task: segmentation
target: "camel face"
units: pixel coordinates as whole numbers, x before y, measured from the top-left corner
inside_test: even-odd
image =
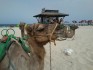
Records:
[[[50,38],[52,40],[55,40],[57,37],[57,33],[56,35],[57,29],[56,30],[57,26],[56,24],[33,24],[31,25],[26,27],[27,34],[31,37],[34,37],[37,42],[46,42],[44,43],[49,42]]]
[[[64,26],[64,29],[63,27],[60,31],[59,29],[60,35],[63,39],[64,38],[72,38],[75,34],[75,30],[79,27],[75,25],[70,25],[72,26]]]

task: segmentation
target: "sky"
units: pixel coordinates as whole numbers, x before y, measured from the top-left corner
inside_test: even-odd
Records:
[[[36,18],[32,17],[35,15],[41,13],[42,8],[57,10],[59,10],[59,12],[69,14],[69,16],[66,16],[64,19],[64,21],[69,21],[76,20],[78,21],[83,19],[88,20],[93,20],[93,0],[0,0],[0,24],[16,24],[21,22],[32,23],[33,23],[37,22]]]

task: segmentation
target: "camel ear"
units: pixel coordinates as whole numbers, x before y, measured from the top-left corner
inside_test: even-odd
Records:
[[[36,30],[40,31],[43,30],[45,26],[43,24],[39,24]]]
[[[20,22],[19,27],[19,29],[24,28],[24,27],[26,23],[22,22]]]
[[[27,33],[31,33],[33,29],[33,27],[31,26],[26,26],[25,29],[27,32]]]

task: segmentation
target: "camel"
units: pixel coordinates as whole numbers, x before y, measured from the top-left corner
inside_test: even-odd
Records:
[[[20,36],[25,36],[25,33],[23,33],[22,32],[24,31],[22,30],[26,30],[27,33],[26,34],[27,34],[29,38],[28,38],[27,42],[28,42],[32,51],[33,55],[35,55],[36,61],[38,60],[39,64],[39,69],[36,70],[43,70],[44,68],[44,62],[45,52],[44,45],[45,45],[49,42],[54,42],[55,45],[55,41],[59,36],[57,32],[61,30],[60,28],[59,30],[58,27],[61,26],[57,23],[49,24],[39,24],[41,23],[37,24],[25,25],[25,23],[22,24],[21,22],[20,25],[21,33],[24,35],[22,35]],[[71,27],[71,31],[69,32],[73,33],[71,35],[67,34],[63,36],[65,36],[65,38],[69,38],[68,37],[70,38],[74,36],[73,35],[75,34],[75,29],[77,29],[77,26],[69,26]],[[62,29],[64,32],[63,31],[63,35],[66,30],[67,31],[68,31],[67,28],[67,27],[66,25],[64,29]]]
[[[69,26],[65,26],[58,32],[61,33],[58,39],[59,40],[66,40],[68,38],[73,38],[75,35],[75,30],[79,27],[75,25],[71,25]]]
[[[44,44],[45,46],[48,42],[52,43],[50,42],[54,42],[55,45],[55,39],[56,41],[57,37],[59,37],[57,32],[61,30],[56,28],[60,25],[58,23],[48,24],[34,24],[28,25],[24,23],[20,23],[19,27],[21,31],[21,35],[22,37],[26,37],[25,42],[26,43],[27,43],[30,48],[30,54],[27,53],[23,50],[22,45],[21,45],[16,41],[13,43],[11,45],[9,49],[6,53],[5,57],[4,58],[0,63],[0,70],[44,70],[44,60],[46,52],[45,51]]]
[[[23,50],[22,45],[20,45],[20,44],[17,40],[13,40],[12,41],[12,38],[10,42],[14,41],[15,42],[11,43],[9,50],[6,51],[6,54],[2,61],[0,63],[0,70],[44,70],[44,64],[45,50],[43,46],[47,43],[56,39],[56,37],[57,37],[55,33],[57,25],[53,24],[55,25],[38,25],[40,24],[36,25],[34,25],[36,24],[32,25],[24,27],[23,26],[19,28],[22,29],[22,27],[26,29],[22,30],[24,31],[26,30],[28,38],[26,39],[25,40],[28,45],[29,45],[30,49],[31,50],[30,55]],[[5,41],[5,39],[7,39],[5,36],[3,40]],[[23,34],[25,33],[21,33]],[[21,35],[23,36],[25,35]]]
[[[33,53],[34,56],[35,54],[35,61],[38,61],[39,65],[38,63],[39,67],[40,68],[36,70],[43,70],[44,68],[44,62],[45,52],[46,54],[44,46],[45,45],[49,42],[51,42],[51,41],[55,43],[55,41],[57,38],[57,33],[56,35],[57,31],[56,33],[57,30],[56,29],[58,25],[57,23],[51,24],[36,24],[26,25],[26,27],[24,23],[22,24],[20,24],[20,28],[22,32],[24,29],[25,29],[29,38],[28,37],[27,41],[32,51],[31,54]],[[21,33],[25,35],[20,35],[22,36],[26,35],[23,33]]]

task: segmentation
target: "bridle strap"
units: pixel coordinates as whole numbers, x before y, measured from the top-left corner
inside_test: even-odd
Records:
[[[53,30],[50,35],[50,40],[51,42],[51,38],[54,32],[58,25],[58,24],[57,22]]]

